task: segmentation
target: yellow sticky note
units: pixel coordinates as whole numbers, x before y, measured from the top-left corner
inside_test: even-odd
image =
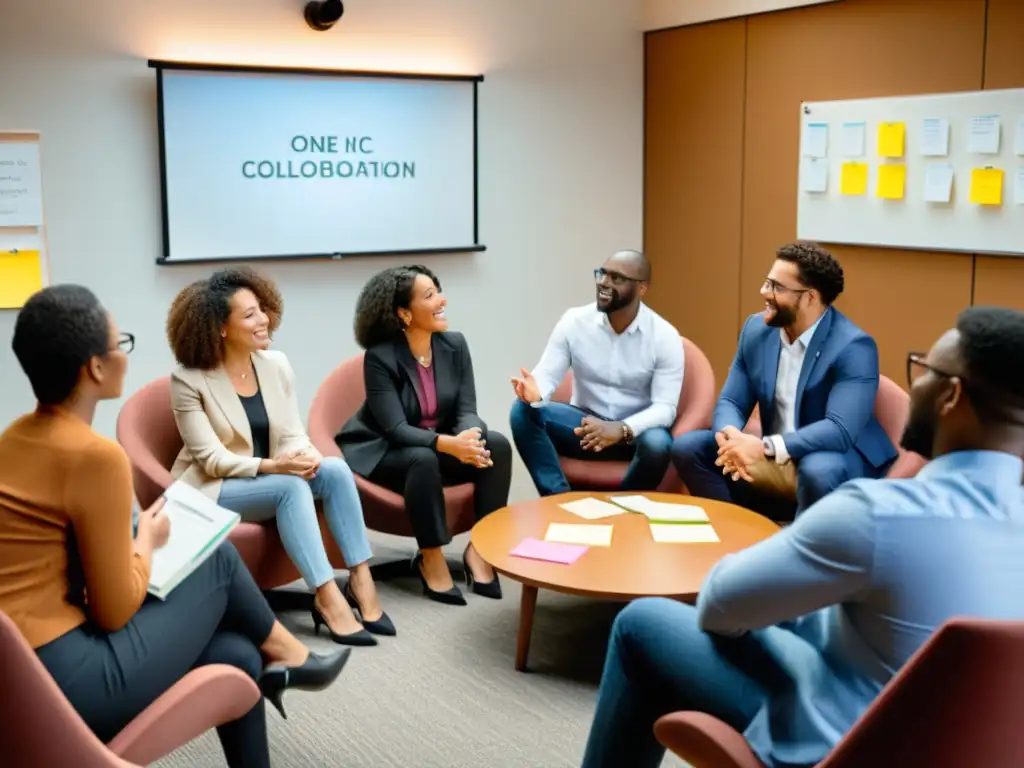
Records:
[[[884,199],[899,200],[904,199],[906,176],[906,166],[902,164],[884,164],[879,166],[877,190],[877,196]]]
[[[1001,205],[1003,188],[1004,173],[1003,169],[987,168],[974,168],[971,174],[970,197],[970,203],[984,205]]]
[[[43,273],[39,250],[20,250],[16,253],[0,250],[0,309],[21,309],[30,296],[43,288]]]
[[[860,162],[843,162],[841,170],[840,192],[844,195],[862,195],[866,194],[868,183],[868,164]]]
[[[878,154],[883,157],[894,158],[900,158],[904,156],[905,122],[893,122],[891,123],[880,123],[878,129]]]
[[[599,525],[550,523],[544,540],[554,542],[592,546],[611,546],[613,525]]]

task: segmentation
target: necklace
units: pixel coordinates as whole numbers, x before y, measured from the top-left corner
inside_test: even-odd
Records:
[[[417,360],[422,367],[426,368],[430,366],[431,360],[431,356],[427,355],[428,356],[417,356]]]

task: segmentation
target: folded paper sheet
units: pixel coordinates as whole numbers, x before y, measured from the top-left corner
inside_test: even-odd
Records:
[[[592,520],[622,514],[623,510],[617,506],[593,497],[589,497],[560,504],[562,508],[582,518]]]
[[[676,524],[651,524],[651,534],[655,542],[660,543],[714,543],[720,541],[713,527],[709,524],[680,525]]]
[[[545,541],[590,546],[600,546],[607,547],[611,545],[613,525],[599,525],[550,523],[545,537]]]

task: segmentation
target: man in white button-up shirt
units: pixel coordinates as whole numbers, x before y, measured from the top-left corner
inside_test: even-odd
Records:
[[[807,507],[849,479],[883,476],[898,453],[873,414],[879,379],[878,349],[873,339],[831,306],[845,286],[842,268],[828,252],[815,244],[795,243],[781,247],[761,290],[765,311],[749,317],[741,333],[737,352],[715,411],[712,430],[695,431],[676,438],[671,458],[691,494],[738,503],[778,518],[788,518]],[[756,404],[759,410],[764,438],[742,432]]]
[[[594,273],[597,284],[596,303],[569,309],[556,325],[541,359],[532,372],[524,369],[512,381],[517,397],[510,418],[514,442],[542,497],[571,490],[559,463],[559,456],[587,459],[623,460],[631,462],[621,486],[627,490],[654,490],[660,483],[670,463],[671,426],[674,422],[682,385],[684,364],[682,342],[676,329],[642,302],[650,280],[650,266],[644,254],[632,250],[618,252]],[[550,398],[569,370],[573,372],[572,404],[550,402]]]

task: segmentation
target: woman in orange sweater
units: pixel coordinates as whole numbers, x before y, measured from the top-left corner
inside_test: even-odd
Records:
[[[258,681],[265,696],[280,708],[284,689],[322,690],[338,677],[351,649],[325,657],[312,654],[277,621],[232,544],[224,544],[164,600],[147,599],[152,553],[168,541],[169,523],[159,501],[139,516],[136,536],[132,536],[133,493],[129,460],[119,445],[92,431],[91,424],[98,401],[120,397],[134,337],[121,333],[89,289],[63,284],[42,290],[29,299],[16,320],[12,347],[38,398],[37,410],[15,421],[0,437],[0,608],[20,629],[71,704],[100,739],[106,742],[193,667],[220,662],[236,666]],[[247,714],[218,728],[228,766],[270,768],[263,700]]]

